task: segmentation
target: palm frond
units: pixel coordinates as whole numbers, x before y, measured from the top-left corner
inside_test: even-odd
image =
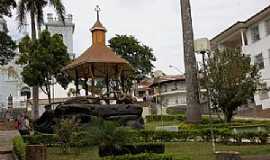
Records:
[[[50,4],[54,7],[58,15],[61,19],[61,20],[65,25],[65,8],[61,0],[49,0]]]
[[[19,23],[19,29],[25,25],[26,23],[26,17],[27,11],[26,7],[28,4],[27,5],[28,1],[29,0],[20,0],[18,4],[17,13],[17,19]]]
[[[36,4],[36,8],[37,22],[38,27],[40,30],[40,27],[44,24],[44,20],[43,7],[44,9],[47,4],[47,2],[43,0],[39,0]]]

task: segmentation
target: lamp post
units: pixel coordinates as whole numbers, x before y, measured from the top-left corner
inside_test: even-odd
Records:
[[[207,54],[207,52],[205,51],[201,51],[200,54],[202,54],[203,68],[203,72],[206,84],[205,82],[205,86],[207,98],[207,104],[209,116],[210,128],[212,143],[213,151],[215,154],[216,150],[215,141],[213,129],[212,113],[211,108],[211,102],[209,93],[208,82],[207,84],[208,80],[207,67],[205,61],[205,54]]]
[[[205,54],[207,54],[207,51],[210,51],[210,43],[208,39],[207,38],[203,38],[201,39],[195,40],[195,52],[201,54],[202,54],[203,69],[203,73],[205,80],[205,86],[207,99],[207,103],[209,118],[209,122],[211,135],[212,145],[213,153],[217,152],[216,151],[215,140],[213,129],[212,113],[211,108],[211,101],[209,92],[208,81],[207,66],[205,60]]]
[[[154,83],[158,84],[157,85],[157,89],[158,95],[156,97],[156,106],[158,103],[158,97],[160,98],[159,105],[160,103],[161,115],[161,126],[163,130],[164,126],[163,128],[164,125],[163,120],[162,114],[163,116],[163,110],[162,106],[163,108],[162,99],[161,90],[161,86],[160,84],[162,75],[157,73],[155,74],[154,75]]]

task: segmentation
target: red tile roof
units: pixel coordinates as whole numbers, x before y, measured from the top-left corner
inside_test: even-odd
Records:
[[[185,79],[186,79],[184,75],[165,75],[167,76],[163,76],[155,80],[154,81],[153,85],[164,83],[174,81],[185,81]]]

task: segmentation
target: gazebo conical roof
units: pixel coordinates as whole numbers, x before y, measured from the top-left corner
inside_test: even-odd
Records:
[[[64,68],[65,71],[67,71],[73,75],[74,75],[76,70],[78,71],[78,76],[81,77],[85,78],[86,77],[90,77],[94,76],[95,78],[104,77],[105,77],[107,71],[110,77],[114,77],[114,75],[116,75],[121,71],[126,71],[131,69],[129,62],[122,58],[114,52],[113,52],[111,48],[98,44],[95,45],[93,45],[85,51],[82,55],[77,58],[71,63],[65,67]]]
[[[117,78],[123,71],[127,71],[132,69],[132,67],[127,60],[124,59],[110,48],[105,45],[105,34],[107,30],[106,29],[102,24],[99,19],[99,14],[97,20],[94,25],[90,30],[92,33],[92,46],[82,53],[79,57],[74,60],[69,64],[63,68],[63,70],[73,77],[82,78],[105,78],[103,77]]]

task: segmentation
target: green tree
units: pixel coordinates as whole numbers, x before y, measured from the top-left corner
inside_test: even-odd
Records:
[[[132,36],[122,35],[115,35],[117,36],[109,40],[109,46],[117,53],[122,56],[122,58],[126,59],[134,68],[134,73],[129,75],[128,82],[127,80],[128,85],[125,87],[130,88],[132,80],[141,80],[151,73],[154,67],[153,62],[157,61],[153,53],[153,49],[145,45],[140,43],[136,38]]]
[[[9,61],[13,59],[16,54],[15,51],[16,47],[17,49],[16,43],[12,40],[10,36],[6,35],[8,34],[4,32],[0,32],[0,65],[4,65],[8,64]]]
[[[8,62],[14,58],[15,54],[16,44],[8,34],[7,35],[8,30],[6,25],[4,25],[3,31],[0,31],[0,65],[4,65],[8,64]],[[11,9],[16,7],[16,2],[13,0],[1,0],[0,3],[0,18],[3,18],[3,16],[8,16],[9,18],[12,14],[11,13]]]
[[[36,21],[37,23],[38,30],[40,33],[41,25],[42,25],[44,21],[43,17],[44,9],[48,4],[51,4],[55,9],[59,16],[62,20],[64,23],[64,18],[65,10],[64,6],[61,1],[62,0],[20,0],[17,8],[19,25],[20,27],[26,24],[27,15],[28,13],[30,14],[31,28],[31,37],[34,42],[37,38],[36,33],[37,32],[36,27]],[[38,106],[39,92],[39,86],[33,86],[33,105],[34,115],[34,119],[37,119],[39,114]],[[29,63],[31,62],[30,60]]]
[[[17,63],[26,65],[25,66],[22,73],[23,80],[27,85],[31,86],[40,86],[41,90],[48,95],[49,104],[51,101],[51,92],[50,87],[53,82],[51,81],[55,79],[57,80],[55,81],[62,85],[62,87],[66,88],[68,83],[66,78],[59,78],[59,74],[61,77],[65,76],[61,71],[62,68],[70,62],[69,54],[67,53],[67,49],[63,42],[62,36],[56,34],[52,36],[50,34],[46,29],[45,31],[41,32],[39,40],[33,41],[27,36],[23,39],[19,45],[19,47],[21,54],[17,62]]]
[[[211,102],[213,106],[223,111],[225,120],[227,122],[231,122],[235,110],[242,105],[246,104],[247,100],[253,97],[257,89],[257,87],[260,83],[260,76],[258,70],[256,66],[250,64],[250,58],[243,55],[240,50],[236,49],[226,49],[222,51],[218,50],[209,56],[207,63],[208,63],[207,71],[208,73],[208,79],[207,83],[208,85]]]
[[[190,0],[181,0],[181,6],[182,24],[183,32],[184,54],[184,59],[186,75],[187,98],[187,121],[191,123],[199,123],[201,120],[201,110],[199,96],[199,86],[197,73],[197,66],[194,49],[194,39],[192,21],[191,11]]]
[[[11,9],[16,7],[16,3],[15,0],[1,0],[0,3],[0,17],[5,16],[11,17],[12,16]]]

